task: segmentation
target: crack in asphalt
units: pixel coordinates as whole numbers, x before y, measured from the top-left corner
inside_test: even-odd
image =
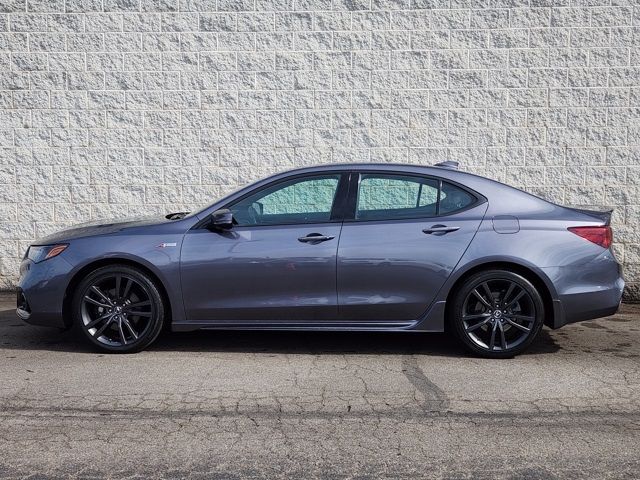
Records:
[[[435,411],[440,412],[449,409],[449,399],[445,392],[434,383],[428,379],[424,372],[419,366],[415,355],[405,355],[402,359],[402,371],[405,376],[418,392],[420,392],[424,398],[423,401],[423,408],[427,411]]]
[[[555,419],[565,417],[576,419],[580,417],[591,418],[619,418],[627,423],[640,420],[640,411],[617,411],[609,409],[587,409],[571,411],[539,412],[464,412],[428,410],[420,411],[388,411],[384,412],[368,411],[315,412],[311,411],[297,412],[287,412],[271,410],[219,411],[188,410],[170,411],[158,411],[142,409],[130,409],[126,410],[110,409],[52,408],[20,408],[3,406],[0,414],[0,418],[18,418],[22,417],[45,418],[68,418],[85,419],[112,417],[142,419],[171,419],[200,417],[207,418],[248,418],[253,420],[257,418],[272,419],[344,419],[348,418],[361,419],[371,418],[408,419],[416,418],[433,419],[523,419],[537,418],[541,422],[545,419]]]

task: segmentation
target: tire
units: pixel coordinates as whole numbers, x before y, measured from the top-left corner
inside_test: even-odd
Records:
[[[164,302],[156,284],[145,272],[127,265],[109,265],[95,270],[82,279],[76,289],[72,303],[73,321],[73,328],[95,348],[101,351],[111,353],[134,353],[143,350],[156,340],[162,329],[165,316]]]
[[[523,276],[508,270],[496,270],[479,272],[466,279],[455,294],[449,314],[449,320],[457,337],[467,350],[478,356],[489,358],[510,358],[523,352],[534,340],[539,333],[544,323],[544,305],[541,295],[533,284]]]

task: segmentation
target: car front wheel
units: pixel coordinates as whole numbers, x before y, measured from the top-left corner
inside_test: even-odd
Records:
[[[161,295],[153,280],[141,270],[125,265],[111,265],[96,269],[81,280],[77,287],[73,303],[74,325],[93,345],[101,350],[114,353],[132,353],[144,349],[154,341],[161,331],[165,312]]]
[[[455,333],[465,347],[475,354],[490,358],[508,358],[523,352],[533,341],[542,328],[544,319],[544,308],[541,295],[531,282],[519,274],[506,270],[488,270],[470,276],[461,286],[455,297],[450,314],[450,320],[453,324]]]

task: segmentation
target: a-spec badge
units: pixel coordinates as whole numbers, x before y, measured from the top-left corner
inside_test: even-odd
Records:
[[[177,245],[177,243],[176,242],[173,242],[169,243],[162,243],[156,246],[158,247],[155,248],[161,248],[176,247]]]

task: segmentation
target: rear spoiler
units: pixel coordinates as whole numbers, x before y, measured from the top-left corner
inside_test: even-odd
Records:
[[[453,161],[447,160],[449,161],[445,161],[437,163],[432,166],[436,167],[447,168],[447,169],[458,170],[459,168],[459,162]]]
[[[610,225],[612,213],[613,213],[613,209],[602,211],[584,209],[576,208],[571,208],[571,209],[580,213],[588,215],[596,218],[602,221],[607,225]]]

